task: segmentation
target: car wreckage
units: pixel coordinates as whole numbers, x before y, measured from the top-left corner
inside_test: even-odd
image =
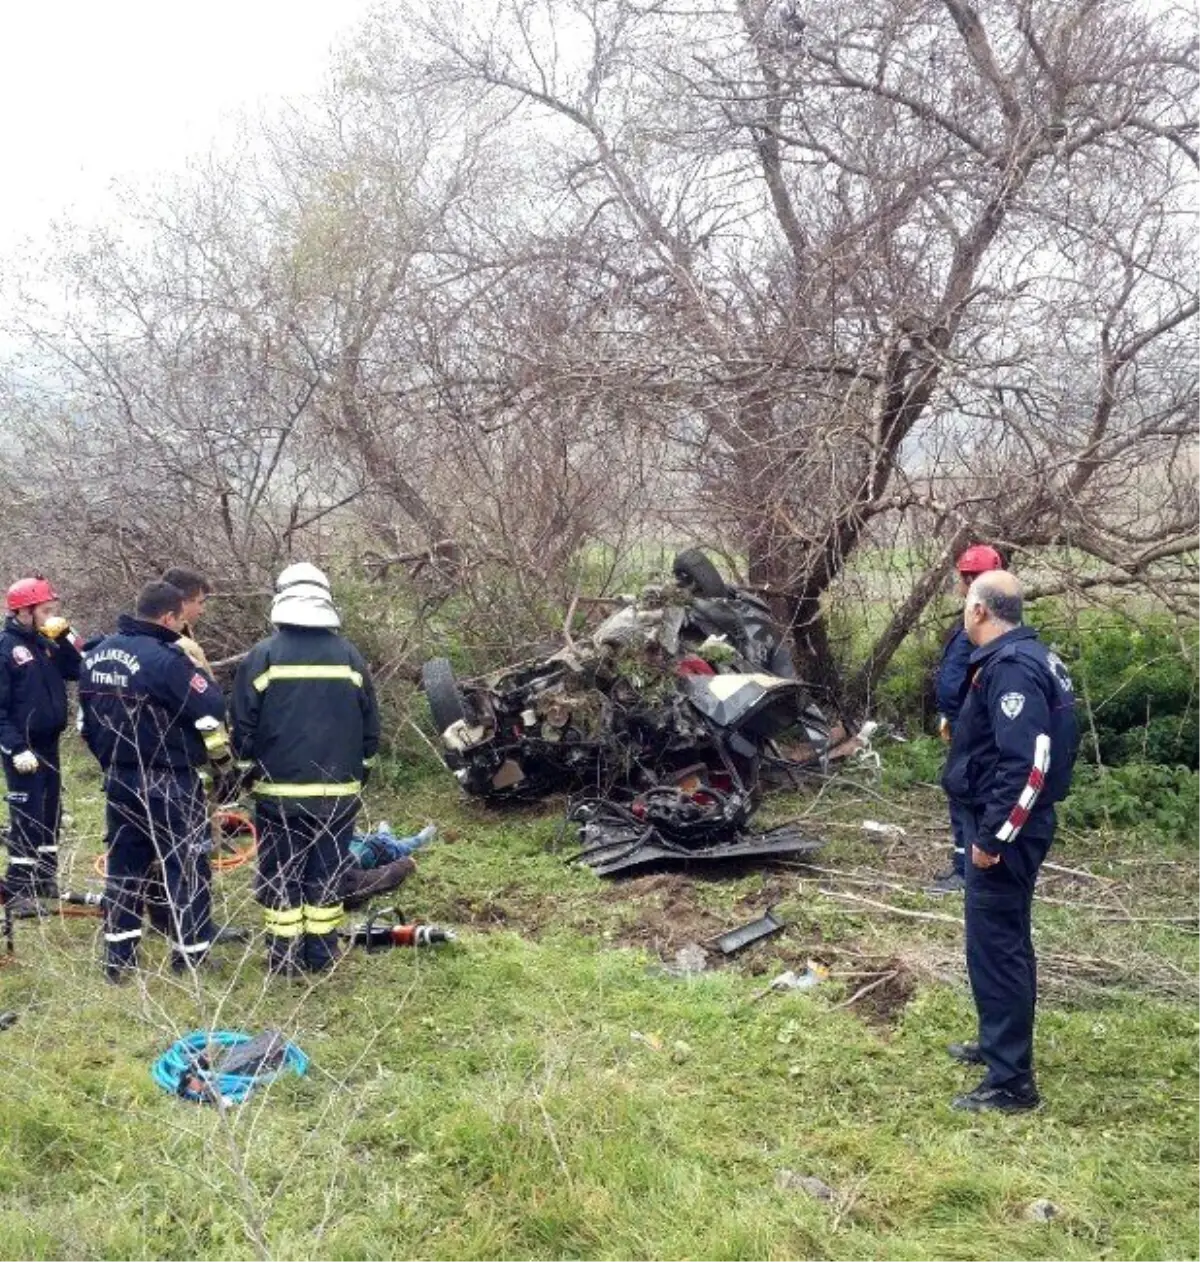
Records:
[[[645,587],[637,597],[623,597],[587,638],[574,639],[536,662],[509,667],[477,681],[459,682],[446,658],[431,659],[422,670],[423,687],[447,764],[467,792],[497,803],[573,791],[567,817],[580,826],[581,859],[603,876],[660,863],[762,858],[801,853],[819,846],[789,827],[758,833],[748,830],[764,776],[821,766],[829,746],[829,725],[797,677],[783,634],[757,594],[728,585],[702,550],[692,549],[675,556],[672,582]],[[785,735],[793,739],[788,755],[780,745]]]

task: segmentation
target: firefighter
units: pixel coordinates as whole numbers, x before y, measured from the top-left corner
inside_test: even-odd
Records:
[[[288,976],[329,969],[337,959],[337,931],[343,912],[339,888],[349,857],[349,847],[362,790],[379,742],[379,718],[373,684],[367,667],[356,647],[338,633],[340,622],[325,575],[312,564],[298,563],[280,573],[270,616],[277,633],[255,645],[237,671],[232,700],[234,752],[255,777],[256,815],[259,838],[256,896],[264,908],[270,973]]]
[[[181,567],[172,567],[163,574],[161,581],[176,587],[184,595],[183,618],[176,643],[199,670],[212,678],[213,672],[203,649],[195,638],[195,629],[199,618],[203,615],[212,587],[206,577],[197,571]],[[147,878],[144,893],[148,918],[155,931],[165,937],[171,937],[171,920],[165,886],[160,866],[155,862]],[[218,783],[232,783],[228,776],[218,779]]]
[[[57,594],[44,576],[18,580],[6,592],[8,615],[0,640],[0,748],[7,782],[10,823],[10,859],[6,881],[14,915],[38,915],[42,910],[38,897],[57,899],[57,857],[61,804],[60,737],[68,718],[66,681],[79,679],[80,666],[79,640],[58,613]]]
[[[978,1016],[978,1042],[951,1045],[950,1055],[961,1062],[987,1066],[986,1076],[977,1088],[953,1100],[953,1107],[966,1110],[1015,1112],[1037,1107],[1040,1102],[1034,1078],[1033,1033],[1036,996],[1036,964],[1031,935],[1033,887],[1055,832],[1055,805],[1069,790],[1078,743],[1073,684],[1063,663],[1022,620],[1022,592],[1013,575],[996,570],[974,579],[964,606],[964,627],[974,649],[943,779],[950,796],[969,805],[965,832],[971,855],[965,898],[966,953],[968,972]]]
[[[960,613],[946,642],[936,673],[936,698],[939,714],[939,736],[948,744],[959,712],[960,696],[968,671],[968,662],[974,647],[967,637]],[[965,888],[966,828],[969,806],[948,795],[948,807],[952,838],[949,869],[936,877],[926,891],[934,895],[962,893]],[[979,574],[1004,568],[1000,554],[989,545],[973,544],[960,555],[956,563],[957,579],[955,593],[960,600],[965,599],[970,584]]]
[[[198,620],[203,615],[212,587],[207,578],[199,572],[181,567],[172,567],[163,574],[162,581],[176,587],[184,596],[183,617],[178,644],[198,668],[211,676],[212,671],[204,651],[194,636]]]
[[[225,702],[213,678],[196,667],[178,645],[184,596],[170,584],[153,582],[141,589],[134,616],[122,615],[117,630],[85,654],[80,685],[83,737],[104,771],[107,803],[107,882],[105,892],[105,970],[110,981],[119,982],[137,965],[147,878],[155,862],[160,863],[165,886],[174,972],[184,973],[200,964],[211,946],[211,840],[199,767],[209,758],[229,755],[223,731]]]

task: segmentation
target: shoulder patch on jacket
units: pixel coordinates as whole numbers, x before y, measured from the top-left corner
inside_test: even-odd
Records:
[[[1017,692],[1007,692],[1000,699],[1000,707],[1005,716],[1011,720],[1016,719],[1023,709],[1025,702],[1024,694]]]
[[[199,694],[205,693],[208,689],[208,682],[201,673],[194,673],[190,681],[190,686],[192,690]]]
[[[34,660],[34,656],[31,650],[21,644],[13,648],[12,657],[14,664],[19,666],[28,664]]]

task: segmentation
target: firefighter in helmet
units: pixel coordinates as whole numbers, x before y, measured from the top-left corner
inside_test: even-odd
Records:
[[[39,576],[20,579],[8,589],[6,599],[8,614],[0,640],[0,750],[7,782],[10,825],[10,859],[6,880],[15,915],[36,915],[42,910],[37,897],[57,898],[57,854],[61,804],[60,737],[68,718],[66,681],[79,679],[81,661],[77,638],[58,612],[57,594],[47,578]]]
[[[362,789],[377,750],[380,724],[374,688],[366,663],[355,646],[339,634],[340,621],[325,574],[309,563],[288,566],[279,576],[270,616],[277,632],[253,647],[237,672],[231,703],[235,754],[254,778],[259,841],[256,896],[265,909],[269,971],[283,975],[324,971],[337,959],[337,930],[343,914],[340,890]]]

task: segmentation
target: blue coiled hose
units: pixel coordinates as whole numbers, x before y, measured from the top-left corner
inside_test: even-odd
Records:
[[[256,1086],[268,1083],[283,1073],[293,1072],[302,1076],[307,1072],[309,1059],[295,1044],[287,1042],[282,1064],[276,1069],[248,1075],[214,1073],[198,1068],[196,1059],[214,1046],[231,1047],[250,1042],[253,1036],[237,1031],[202,1031],[189,1033],[172,1045],[152,1066],[152,1075],[156,1083],[169,1093],[195,1102],[212,1101],[217,1094],[227,1103],[238,1103],[244,1100]],[[207,1090],[200,1092],[180,1087],[191,1076],[204,1081]]]

